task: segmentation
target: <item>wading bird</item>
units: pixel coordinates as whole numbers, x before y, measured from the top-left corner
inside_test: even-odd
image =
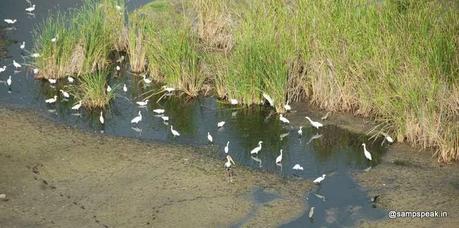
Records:
[[[280,154],[276,159],[276,164],[278,164],[282,162],[282,159],[283,151],[281,148],[280,153]]]
[[[69,83],[73,83],[74,82],[74,78],[70,76],[68,76],[67,79]]]
[[[137,124],[142,120],[142,116],[141,111],[139,111],[137,116],[132,119],[131,122],[131,123],[136,124]]]
[[[167,116],[161,116],[161,118],[164,122],[169,121],[169,117]]]
[[[171,130],[171,134],[172,133],[174,137],[179,136],[180,136],[180,133],[178,131],[174,130],[172,124],[170,130]]]
[[[7,80],[6,82],[9,88],[10,87],[11,87],[12,82],[12,78],[11,75],[10,75]]]
[[[322,120],[324,120],[328,119],[329,115],[331,112],[327,112],[326,115],[321,117]]]
[[[236,99],[230,99],[230,104],[233,105],[237,105],[238,104],[238,100]]]
[[[258,146],[251,150],[250,154],[254,154],[258,155],[258,154],[262,148],[262,145],[263,141],[259,141],[258,144]]]
[[[229,152],[229,143],[231,142],[227,141],[227,143],[225,147],[224,148],[225,155],[226,154],[230,153]]]
[[[46,98],[45,103],[52,104],[56,102],[57,100],[57,96],[56,95],[52,98],[47,99]]]
[[[213,141],[213,138],[208,131],[207,138],[210,143],[214,142]]]
[[[142,107],[145,107],[148,103],[149,100],[145,100],[143,101],[137,101],[136,104]]]
[[[366,144],[364,143],[362,143],[362,145],[364,149],[364,154],[367,159],[371,161],[372,160],[372,156],[370,152],[366,149]]]
[[[285,132],[287,133],[284,133],[280,135],[280,139],[281,141],[290,134],[288,133],[290,132]]]
[[[153,112],[158,114],[162,114],[166,111],[163,109],[154,109]]]
[[[313,181],[313,183],[318,184],[319,184],[325,179],[326,175],[327,174],[323,174],[323,175],[317,178]]]
[[[7,66],[4,65],[3,67],[0,67],[0,73],[6,71]]]
[[[20,49],[24,49],[25,47],[25,41],[23,41],[20,46]]]
[[[39,69],[38,68],[34,68],[33,71],[34,74],[38,74],[39,73]]]
[[[225,121],[221,121],[217,123],[217,127],[220,128],[224,126],[226,122]]]
[[[4,23],[5,22],[8,24],[14,24],[18,21],[15,19],[4,19]]]
[[[112,91],[112,87],[111,89],[110,85],[107,85],[106,91],[109,93]]]
[[[261,95],[267,100],[270,105],[270,106],[274,107],[274,101],[268,94],[264,93]]]
[[[123,91],[126,92],[127,92],[128,89],[125,83],[123,86]]]
[[[300,126],[299,130],[298,131],[298,135],[302,136],[303,131],[302,130],[303,126]]]
[[[380,133],[386,138],[384,139],[390,143],[393,143],[394,142],[393,138],[386,133],[382,132]]]
[[[321,127],[323,127],[323,124],[322,123],[311,120],[307,115],[305,118],[308,119],[308,120],[312,126],[318,129]]]
[[[120,71],[121,70],[120,66],[117,65],[116,68],[117,71]]]
[[[29,12],[27,13],[32,13],[35,9],[35,4],[32,5],[32,6],[25,9],[25,11]]]
[[[70,98],[70,94],[67,92],[61,89],[60,90],[60,91],[65,98]]]
[[[287,111],[291,111],[291,107],[288,102],[284,105],[284,109]]]
[[[99,120],[101,124],[104,124],[105,121],[104,120],[103,112],[101,111],[100,113]]]
[[[227,160],[224,165],[228,177],[230,182],[232,182],[232,178],[233,174],[231,168],[232,165],[235,165],[235,163],[231,156],[229,155],[227,155],[226,158]]]
[[[55,43],[57,41],[57,37],[55,37],[51,39],[51,42]]]
[[[34,53],[30,55],[31,57],[36,58],[40,57],[40,54],[38,53]]]
[[[57,80],[55,79],[50,79],[52,78],[48,79],[48,82],[51,84],[56,84],[57,82]]]
[[[290,123],[288,119],[286,118],[285,118],[281,113],[279,118],[282,123],[289,124]]]
[[[144,83],[149,84],[153,81],[152,80],[147,78],[146,79],[146,75],[142,75]]]
[[[16,68],[20,68],[21,66],[21,64],[17,63],[14,59],[13,61],[13,66]]]
[[[162,87],[164,90],[165,91],[169,93],[173,93],[171,92],[175,91],[175,88],[166,86],[162,86]]]
[[[75,105],[70,108],[73,110],[79,110],[82,104],[82,101],[79,101],[79,102],[75,104]]]
[[[296,164],[291,168],[294,170],[303,170],[303,167],[301,165],[297,164]]]
[[[309,218],[312,219],[314,212],[315,207],[311,207],[309,212],[308,215]]]

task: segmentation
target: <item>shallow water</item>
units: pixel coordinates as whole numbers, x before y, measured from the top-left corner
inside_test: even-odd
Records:
[[[371,207],[370,196],[352,179],[351,172],[365,169],[371,166],[376,166],[385,148],[376,143],[367,143],[374,158],[372,162],[366,161],[360,143],[369,141],[366,136],[360,135],[329,125],[319,130],[312,128],[304,119],[304,113],[294,113],[286,115],[297,125],[282,125],[271,109],[259,106],[247,108],[226,105],[211,97],[201,97],[191,100],[184,97],[166,96],[156,103],[162,94],[153,95],[147,108],[140,108],[134,103],[143,99],[142,95],[155,86],[145,87],[138,79],[125,70],[121,75],[113,74],[110,81],[111,86],[117,90],[117,96],[105,113],[105,126],[98,123],[99,113],[82,112],[74,112],[69,109],[76,102],[72,100],[66,101],[60,99],[56,105],[45,105],[44,100],[55,95],[60,88],[66,85],[61,81],[54,89],[46,82],[34,80],[32,75],[23,67],[20,72],[14,72],[12,61],[25,62],[20,54],[27,54],[18,48],[22,41],[26,41],[26,50],[32,47],[32,29],[48,15],[48,9],[64,9],[77,6],[81,1],[66,0],[36,1],[37,7],[34,17],[25,15],[26,1],[6,0],[0,2],[0,14],[4,18],[18,18],[14,30],[4,30],[7,39],[13,41],[7,46],[8,56],[0,60],[0,66],[8,65],[7,71],[0,74],[0,80],[5,81],[9,75],[13,75],[13,84],[10,92],[5,85],[0,84],[0,105],[10,105],[30,108],[45,114],[55,121],[62,122],[83,129],[112,135],[136,138],[147,141],[158,141],[199,146],[209,144],[208,154],[223,159],[225,155],[222,149],[229,140],[230,153],[237,165],[244,165],[261,172],[276,173],[285,178],[302,179],[310,181],[323,174],[327,174],[325,181],[310,192],[305,192],[304,200],[307,205],[316,207],[313,221],[307,218],[309,206],[301,217],[284,225],[284,227],[329,226],[353,225],[359,219],[374,219],[383,218],[385,214],[383,210]],[[263,191],[254,191],[253,201],[262,203],[275,197]],[[164,108],[170,119],[168,126],[151,111],[156,108]],[[249,152],[261,139],[264,145],[258,156],[252,157]],[[137,125],[132,125],[130,121],[141,110],[144,119]],[[130,0],[127,9],[133,9],[148,1],[138,1]],[[274,164],[281,148],[284,152],[282,167]],[[171,125],[181,133],[180,137],[174,138],[169,131]],[[303,137],[297,134],[299,123],[304,124]],[[207,142],[207,131],[215,138],[213,145]],[[296,164],[300,164],[305,169],[299,172],[291,168]],[[126,94],[120,90],[124,82],[128,85],[129,90]],[[216,124],[220,121],[226,121],[226,125],[218,130]],[[281,134],[286,136],[281,140]]]

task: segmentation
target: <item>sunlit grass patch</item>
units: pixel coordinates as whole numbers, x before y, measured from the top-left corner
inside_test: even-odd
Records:
[[[82,75],[80,78],[80,83],[74,92],[75,94],[75,99],[81,101],[83,106],[89,109],[96,109],[105,108],[114,97],[114,93],[116,89],[114,86],[110,92],[107,91],[107,80],[108,72],[99,71],[94,73]]]

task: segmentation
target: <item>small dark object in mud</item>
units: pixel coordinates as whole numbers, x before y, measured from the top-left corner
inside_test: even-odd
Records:
[[[79,207],[82,209],[85,210],[85,207],[83,205]]]
[[[48,182],[46,180],[42,180],[42,182],[46,185],[48,185]]]

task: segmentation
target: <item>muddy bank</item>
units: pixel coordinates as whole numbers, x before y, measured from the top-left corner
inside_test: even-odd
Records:
[[[373,222],[361,222],[362,226],[377,226],[387,227],[402,226],[406,225],[410,227],[457,227],[459,223],[459,217],[457,213],[459,208],[459,165],[455,164],[442,166],[435,161],[428,152],[417,152],[408,146],[403,144],[397,144],[390,147],[389,151],[382,158],[382,162],[377,166],[366,172],[357,172],[353,175],[361,185],[369,190],[369,195],[379,195],[376,206],[389,210],[402,211],[447,211],[449,215],[445,218],[408,218],[386,219]]]
[[[311,184],[305,181],[292,181],[284,180],[274,175],[251,171],[240,166],[235,167],[236,176],[233,184],[228,184],[223,167],[223,161],[205,156],[200,152],[210,153],[204,148],[194,148],[171,145],[142,143],[136,140],[106,136],[79,131],[44,119],[35,113],[27,111],[0,108],[0,184],[0,193],[6,194],[6,199],[0,200],[0,227],[121,227],[125,226],[138,227],[219,227],[237,224],[264,227],[276,226],[297,217],[304,212],[304,194],[311,188]],[[267,201],[257,202],[254,194],[261,191],[274,196]],[[272,215],[276,215],[276,219],[272,219]]]

